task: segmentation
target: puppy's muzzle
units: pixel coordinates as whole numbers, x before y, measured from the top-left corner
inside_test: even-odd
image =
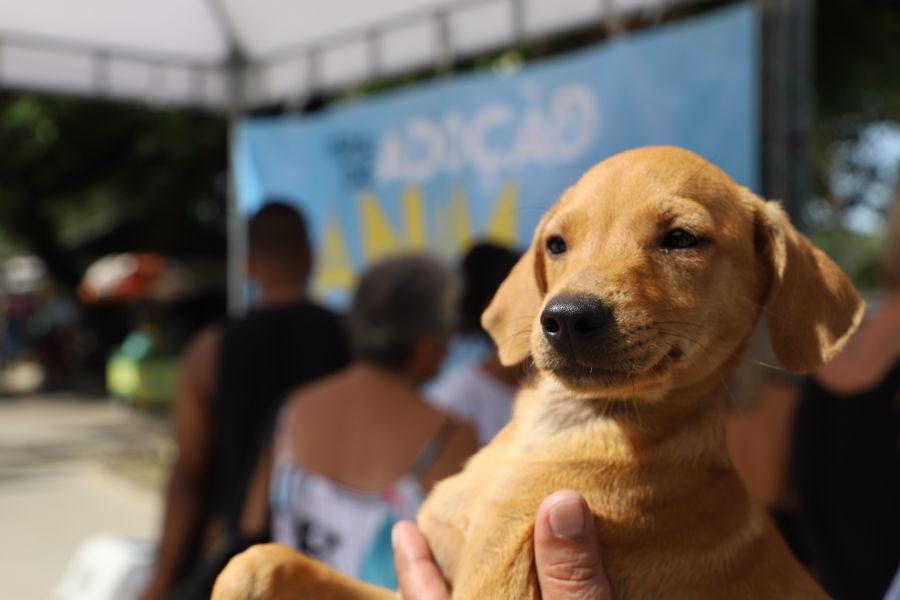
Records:
[[[586,357],[592,355],[608,337],[613,325],[613,314],[609,307],[597,298],[586,296],[560,296],[550,300],[542,312],[540,320],[544,336],[555,352],[562,356],[571,357]]]

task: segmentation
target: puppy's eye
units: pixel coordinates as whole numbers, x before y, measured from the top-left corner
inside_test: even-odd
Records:
[[[547,249],[551,254],[558,255],[564,253],[567,249],[566,244],[562,237],[558,236],[553,236],[547,239],[546,245]]]
[[[699,238],[682,229],[675,229],[667,233],[660,243],[661,248],[666,250],[677,249],[684,249],[696,247],[700,242]]]

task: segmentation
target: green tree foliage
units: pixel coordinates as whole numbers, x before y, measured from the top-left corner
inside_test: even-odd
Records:
[[[813,238],[839,262],[861,287],[870,288],[876,285],[878,265],[885,235],[885,217],[900,196],[900,88],[900,3],[895,0],[818,0],[814,6],[816,23],[815,32],[814,111],[812,129],[813,172],[816,196],[809,200],[807,213],[814,227]]]
[[[900,122],[900,10],[900,4],[895,0],[820,0],[816,4],[817,18],[815,54],[816,58],[815,78],[817,121],[823,141],[856,138],[864,126],[871,122],[886,121]]]
[[[87,257],[74,250],[76,240],[104,227],[121,221],[141,221],[150,236],[134,240],[133,250],[147,250],[147,240],[155,236],[164,239],[185,226],[196,225],[223,229],[227,131],[224,118],[202,113],[166,110],[100,101],[8,92],[0,95],[0,249],[13,247],[36,254],[46,261],[51,276],[66,289],[74,290]]]
[[[892,195],[890,188],[898,177],[900,154],[895,157],[887,145],[900,138],[900,3],[895,0],[819,0],[815,5],[816,12],[813,133],[816,185],[828,206],[820,207],[819,221],[824,225],[837,225],[846,218],[847,212],[867,203],[875,210],[885,213]]]

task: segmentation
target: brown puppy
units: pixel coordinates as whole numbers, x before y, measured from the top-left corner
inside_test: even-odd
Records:
[[[594,514],[615,600],[662,598],[822,598],[826,597],[790,553],[762,508],[750,499],[729,460],[724,437],[724,382],[739,359],[759,317],[766,310],[771,342],[781,364],[790,371],[812,370],[836,354],[861,319],[864,303],[838,267],[791,226],[779,205],[762,201],[699,156],[678,148],[656,147],[625,152],[595,166],[564,194],[538,225],[533,244],[501,288],[482,320],[499,346],[502,361],[511,365],[531,354],[538,374],[518,397],[512,421],[491,444],[470,460],[463,472],[438,484],[419,514],[419,522],[457,599],[539,598],[532,548],[533,518],[542,499],[556,489],[573,488],[584,494]],[[232,562],[220,578],[213,598],[277,598],[289,588],[294,597],[361,598],[391,597],[350,580],[322,586],[309,573],[321,578],[326,567],[269,546]],[[262,573],[289,573],[281,585]]]

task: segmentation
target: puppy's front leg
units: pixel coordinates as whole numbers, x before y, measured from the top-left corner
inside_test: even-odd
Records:
[[[533,539],[533,526],[527,526],[515,535],[503,534],[499,532],[481,532],[488,536],[495,534],[504,536],[506,543],[483,545],[484,551],[465,552],[461,558],[453,591],[453,600],[480,600],[484,599],[509,600],[540,600],[541,596],[538,583],[534,560]],[[503,527],[500,522],[496,527]]]
[[[399,596],[392,591],[374,586],[349,577],[288,547],[277,544],[263,544],[253,546],[233,558],[218,577],[211,595],[212,600],[295,600],[303,598],[313,598],[317,600],[399,600]]]
[[[466,473],[461,473],[441,481],[429,496],[417,516],[418,525],[426,537],[436,562],[447,580],[451,581],[455,580],[460,559],[467,542],[467,532],[469,528],[470,515],[472,511],[471,502],[474,495]]]
[[[418,524],[428,541],[436,561],[448,581],[455,581],[459,563],[469,544],[472,533],[471,523],[480,517],[487,503],[484,498],[497,480],[497,473],[505,471],[504,466],[509,462],[508,455],[512,451],[510,442],[515,425],[511,423],[499,433],[491,443],[473,456],[466,465],[463,471],[439,482],[424,503],[417,518]]]

